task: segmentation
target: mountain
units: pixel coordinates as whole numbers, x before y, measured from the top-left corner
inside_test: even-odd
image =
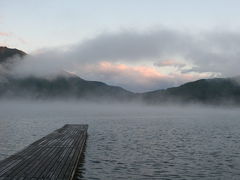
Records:
[[[104,83],[96,81],[88,81],[84,80],[79,77],[75,76],[65,77],[67,76],[59,76],[53,79],[40,78],[36,77],[17,78],[7,78],[7,81],[0,83],[0,97],[19,97],[23,98],[27,97],[40,99],[53,98],[59,98],[66,99],[64,98],[84,99],[101,100],[99,99],[106,100],[110,99],[117,100],[124,100],[131,99],[134,95],[134,93],[128,91],[120,87],[110,86]]]
[[[12,97],[46,99],[59,98],[63,99],[65,98],[99,100],[114,100],[121,101],[130,100],[132,101],[142,99],[143,102],[153,104],[180,103],[188,103],[219,104],[240,104],[240,77],[228,78],[200,79],[196,81],[187,83],[180,86],[166,89],[143,93],[133,93],[122,88],[121,87],[111,86],[101,82],[95,81],[87,81],[75,75],[65,72],[61,72],[60,74],[53,77],[43,78],[35,77],[31,76],[23,78],[17,78],[9,76],[5,73],[1,73],[6,67],[5,65],[0,69],[0,97],[8,98]],[[22,57],[26,55],[24,52],[16,49],[11,49],[4,47],[0,47],[0,65],[7,64],[7,68],[11,70],[8,66],[11,65],[11,57],[18,56]]]
[[[142,95],[143,100],[148,103],[159,104],[169,102],[189,103],[193,103],[198,102],[196,103],[213,104],[230,104],[228,103],[239,104],[240,102],[240,77],[234,77],[232,78],[221,78],[207,79],[203,79],[192,82],[187,83],[182,85],[178,87],[169,88],[164,90],[160,90],[144,93]]]
[[[38,98],[36,99],[57,98],[91,99],[95,100],[102,99],[108,100],[107,99],[119,100],[124,101],[122,100],[132,99],[135,95],[135,94],[120,87],[112,86],[106,84],[101,82],[95,81],[88,81],[81,78],[77,76],[64,71],[53,77],[42,78],[38,77],[28,76],[30,77],[19,78],[13,77],[4,72],[4,68],[5,69],[11,70],[12,57],[18,56],[21,57],[25,56],[27,54],[25,52],[15,49],[10,49],[6,47],[0,47],[0,65],[4,66],[0,70],[0,78],[0,97],[10,98],[14,97],[21,98]]]
[[[26,53],[17,49],[13,49],[5,47],[0,46],[0,63],[4,63],[8,61],[10,57],[11,58],[17,56],[22,57],[26,55]]]

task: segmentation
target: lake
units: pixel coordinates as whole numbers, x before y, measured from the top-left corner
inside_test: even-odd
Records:
[[[2,101],[0,104],[0,159],[3,159],[27,146],[34,141],[63,126],[66,123],[89,124],[88,136],[84,158],[80,165],[78,179],[91,180],[104,179],[102,180],[129,179],[137,180],[150,179],[240,179],[240,112],[238,108],[225,108],[203,107],[194,105],[181,107],[177,106],[147,106],[135,104],[98,103],[100,104],[56,101],[52,102],[36,101],[37,102],[26,101]]]

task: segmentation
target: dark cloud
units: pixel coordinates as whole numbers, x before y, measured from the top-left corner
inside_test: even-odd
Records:
[[[139,62],[140,61],[147,60],[151,61],[154,60],[161,64],[166,58],[179,57],[188,61],[196,66],[191,70],[198,72],[211,72],[220,73],[227,76],[237,74],[239,70],[235,67],[239,64],[240,50],[240,33],[227,31],[223,32],[216,32],[214,31],[210,32],[192,33],[165,29],[163,30],[159,30],[147,32],[124,31],[124,32],[104,34],[100,35],[95,38],[86,41],[78,45],[72,49],[71,56],[76,57],[81,61],[88,62],[98,62],[102,60],[113,61]]]
[[[126,31],[117,33],[101,34],[95,38],[87,40],[80,44],[76,46],[72,49],[71,55],[79,57],[84,61],[98,61],[103,60],[116,61],[121,60],[134,61],[145,60],[149,58],[158,58],[165,55],[168,55],[169,52],[174,52],[170,49],[174,49],[180,52],[180,49],[184,49],[183,44],[187,44],[189,37],[188,35],[184,33],[167,30],[161,30],[157,31],[146,32]]]
[[[201,74],[206,72],[223,76],[233,76],[239,74],[240,50],[240,32],[225,31],[219,32],[214,31],[189,33],[185,31],[179,31],[168,29],[159,29],[159,30],[140,32],[136,31],[123,31],[115,33],[104,33],[99,35],[94,38],[86,40],[78,44],[52,50],[44,50],[43,53],[37,54],[27,57],[25,61],[16,68],[16,73],[25,74],[45,75],[50,73],[54,73],[63,69],[72,71],[76,71],[82,68],[82,72],[78,72],[88,78],[88,75],[83,73],[84,72],[83,68],[93,64],[97,64],[103,61],[114,63],[137,64],[141,63],[156,64],[155,68],[166,66],[170,66],[177,67],[182,74],[197,73]],[[158,86],[159,88],[169,86],[183,82],[182,80],[178,80],[179,83],[173,82],[172,78],[169,82],[166,75],[166,81],[160,85],[157,84],[163,82],[163,79],[154,81],[155,85],[151,87],[155,87]],[[166,59],[183,59],[185,63],[179,62],[174,60],[175,63],[166,65]],[[127,84],[128,80],[118,72],[117,76],[122,77],[121,82]],[[100,74],[95,71],[91,75],[92,79],[100,77]],[[111,76],[114,77],[115,72],[111,72]],[[187,68],[187,63],[193,65]],[[104,81],[104,78],[100,79]]]

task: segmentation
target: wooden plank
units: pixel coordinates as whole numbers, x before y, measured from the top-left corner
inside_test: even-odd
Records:
[[[80,158],[76,155],[79,155],[73,152],[75,151],[72,151],[69,155],[69,157],[67,158],[65,163],[63,167],[62,167],[60,172],[58,176],[58,179],[69,179],[72,175],[73,177],[73,173],[68,169],[74,170],[74,172],[76,167],[72,164],[70,163],[73,162],[74,164],[75,160],[77,160]],[[79,139],[79,143],[78,141],[76,147],[79,148],[81,148],[82,142],[83,144],[84,139],[80,138],[82,139]]]
[[[9,180],[14,179],[18,180],[22,179],[26,180],[28,179],[43,180],[48,179],[55,180],[69,180],[73,179],[76,170],[87,138],[87,133],[88,125],[72,125],[68,124],[63,127],[40,139],[30,145],[21,151],[0,162],[0,180]]]

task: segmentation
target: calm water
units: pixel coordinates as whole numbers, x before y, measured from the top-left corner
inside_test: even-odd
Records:
[[[132,179],[136,180],[147,179],[240,179],[240,113],[239,109],[235,109],[188,107],[181,108],[177,107],[149,107],[137,105],[105,105],[83,104],[68,102],[38,103],[22,102],[0,102],[0,159],[5,158],[43,136],[62,126],[67,123],[85,123],[89,124],[88,139],[84,159],[80,168],[81,172],[78,179],[101,179],[105,180],[126,179]]]

